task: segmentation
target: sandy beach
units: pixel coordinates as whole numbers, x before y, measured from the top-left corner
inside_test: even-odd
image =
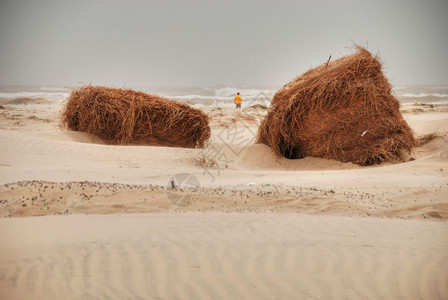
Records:
[[[297,160],[276,157],[268,146],[253,143],[259,123],[266,113],[265,109],[202,108],[211,118],[212,137],[207,149],[193,149],[141,146],[112,146],[91,135],[58,129],[60,104],[3,105],[0,114],[0,299],[211,299],[283,299],[287,298],[312,299],[446,299],[448,294],[448,108],[444,105],[402,105],[401,112],[418,137],[435,134],[429,141],[415,148],[408,162],[368,167],[311,157]],[[196,178],[197,184],[192,187],[185,183],[171,188],[173,178]]]
[[[150,214],[48,217],[0,219],[0,231],[2,235],[0,288],[4,299],[234,299],[361,299],[444,299],[447,294],[447,261],[446,252],[448,224],[444,222],[329,216],[315,216],[291,214],[263,214],[205,213],[169,214]]]
[[[97,1],[0,1],[0,300],[83,300],[87,299],[228,300],[251,299],[448,300],[448,80],[447,55],[448,1],[244,1],[119,0]]]

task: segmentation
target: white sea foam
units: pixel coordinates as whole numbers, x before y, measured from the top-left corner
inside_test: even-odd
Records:
[[[218,108],[235,108],[235,104],[231,101],[225,101],[227,102],[220,101],[222,102],[206,103],[199,103],[191,104],[192,107],[197,108],[204,108],[212,106]],[[254,105],[263,105],[267,107],[271,106],[270,105],[270,102],[263,101],[259,100],[254,100],[256,101],[247,101],[242,103],[242,109],[248,108]]]
[[[179,102],[187,103],[196,107],[234,107],[233,99],[237,92],[240,92],[243,100],[243,108],[258,104],[269,106],[272,98],[276,91],[274,88],[240,88],[228,86],[229,87],[207,88],[190,88],[180,89],[166,90],[160,95]],[[399,86],[392,89],[395,96],[403,103],[413,103],[418,102],[434,104],[448,104],[448,88],[444,87],[418,86]],[[28,98],[32,99],[41,98],[48,100],[47,103],[61,103],[69,96],[71,89],[58,87],[44,86],[45,87],[34,88],[30,87],[15,91],[10,89],[0,92],[0,100],[8,100],[20,98]],[[147,93],[155,93],[148,89]]]
[[[415,100],[412,100],[408,101],[401,101],[402,104],[424,104],[441,105],[448,105],[448,100],[434,101],[423,101]]]
[[[68,92],[25,92],[21,91],[23,92],[14,92],[0,93],[0,99],[12,99],[24,97],[28,98],[37,99],[35,98],[55,99],[59,100],[67,98],[69,94]]]
[[[240,89],[232,87],[227,87],[223,88],[215,89],[214,94],[204,95],[193,94],[183,95],[168,95],[170,94],[162,95],[171,99],[183,101],[207,100],[212,101],[233,101],[234,98],[237,92],[239,92],[243,99],[243,101],[262,99],[270,99],[274,95],[275,91],[274,89]]]
[[[430,93],[432,94],[422,93],[416,94],[410,93],[406,93],[402,95],[402,97],[419,98],[433,97],[442,98],[448,98],[448,94]]]
[[[264,98],[271,96],[275,93],[275,89],[240,89],[233,87],[227,87],[223,88],[220,88],[215,91],[215,96],[218,97],[225,97],[233,99],[237,92],[239,92],[243,98],[247,99],[251,99]]]
[[[69,88],[53,87],[40,87],[39,90],[40,90],[48,92],[61,92],[70,93],[71,91],[71,89]]]
[[[245,88],[225,87],[223,88],[211,89],[206,93],[199,94],[171,95],[170,96],[168,91],[161,95],[167,98],[180,102],[187,103],[197,108],[213,106],[223,108],[230,107],[234,107],[234,98],[237,92],[239,92],[243,100],[242,108],[249,107],[258,104],[266,106],[269,106],[272,98],[275,93],[276,89],[259,89],[251,88],[253,89]]]
[[[393,87],[392,90],[395,91],[407,89],[407,87],[405,86],[395,86],[397,87]]]
[[[49,102],[54,102],[58,103],[68,98],[69,93],[63,92],[51,93],[53,92],[16,92],[14,93],[0,93],[0,100],[11,100],[19,98],[25,98],[36,99],[41,98],[51,101]]]
[[[219,97],[213,96],[193,95],[187,95],[175,96],[171,96],[167,95],[169,96],[164,96],[167,98],[180,101],[188,101],[203,100],[210,101],[219,100],[223,100],[223,101],[227,100],[229,101],[233,99],[233,97]]]

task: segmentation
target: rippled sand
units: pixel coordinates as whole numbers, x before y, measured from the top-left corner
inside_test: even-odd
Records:
[[[250,214],[206,213],[168,214],[148,214],[93,216],[35,217],[0,221],[0,289],[4,299],[35,299],[40,296],[46,299],[245,299],[399,299],[445,299],[448,295],[447,250],[448,238],[448,223],[374,218],[319,216],[288,214]]]
[[[212,120],[212,142],[207,149],[190,149],[132,146],[111,146],[88,134],[58,130],[58,105],[6,105],[0,113],[0,299],[448,299],[448,114],[445,107],[404,107],[404,116],[418,136],[435,133],[439,136],[414,150],[406,163],[364,167],[311,157],[294,161],[275,157],[268,147],[251,143],[264,110],[258,109],[238,113],[231,109],[206,109]],[[167,189],[173,177],[180,173],[191,174],[200,182],[193,190],[186,186]],[[167,195],[194,195],[200,195],[186,205],[174,205]],[[242,133],[239,140],[230,139],[234,133]]]

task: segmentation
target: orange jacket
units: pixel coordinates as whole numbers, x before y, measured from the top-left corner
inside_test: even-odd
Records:
[[[234,99],[235,104],[241,104],[242,103],[242,99],[240,95],[237,94]]]

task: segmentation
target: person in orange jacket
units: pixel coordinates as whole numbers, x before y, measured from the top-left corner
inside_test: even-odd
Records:
[[[236,103],[236,108],[241,108],[242,100],[242,99],[239,92],[237,92],[237,94],[234,99],[235,105]]]

